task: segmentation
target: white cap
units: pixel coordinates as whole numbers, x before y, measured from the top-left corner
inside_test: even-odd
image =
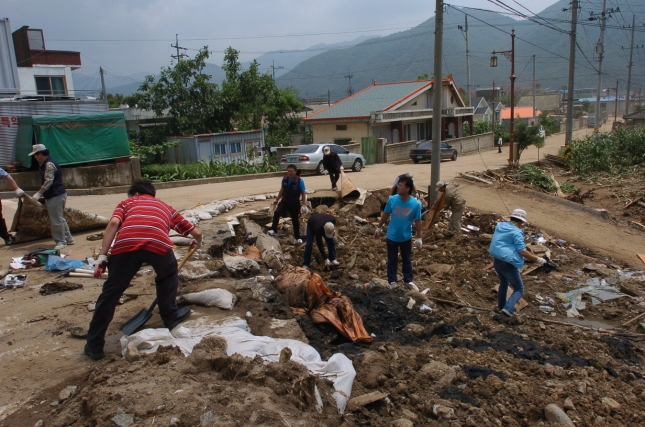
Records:
[[[325,146],[323,149],[323,151],[325,154],[330,153],[331,150],[329,146]]]
[[[442,188],[445,184],[443,181],[438,181],[436,184],[436,188],[437,190]]]
[[[413,178],[413,174],[412,172],[408,172],[404,175],[408,178]]]
[[[31,156],[38,152],[46,150],[46,146],[43,144],[34,144],[36,145],[32,145],[32,152],[31,152],[27,155]]]
[[[525,223],[529,223],[528,222],[526,218],[527,215],[525,211],[521,209],[515,209],[510,216],[510,218],[512,218],[516,219]]]
[[[335,227],[333,223],[331,222],[327,222],[324,226],[324,232],[326,237],[328,238],[332,238],[334,235]]]

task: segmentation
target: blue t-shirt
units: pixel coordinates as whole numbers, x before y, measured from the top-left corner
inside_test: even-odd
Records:
[[[3,179],[4,179],[10,176],[4,169],[0,168],[0,180]]]
[[[526,248],[524,241],[524,232],[511,222],[499,222],[496,226],[489,249],[489,254],[495,258],[512,264],[519,269],[524,265],[524,257],[518,253]]]
[[[415,197],[410,197],[407,202],[403,202],[399,195],[389,196],[388,201],[383,212],[391,214],[386,236],[390,240],[396,242],[404,242],[412,239],[412,227],[414,220],[421,220],[421,215],[422,205]]]
[[[299,184],[300,192],[303,193],[306,191],[305,188],[304,180],[302,179],[300,179]],[[282,186],[283,188],[287,187],[291,184],[292,180],[287,177],[286,180],[286,186]]]

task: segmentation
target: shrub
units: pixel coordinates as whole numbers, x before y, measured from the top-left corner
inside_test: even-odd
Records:
[[[155,182],[177,181],[182,180],[226,176],[243,175],[278,171],[279,167],[271,162],[265,157],[262,163],[257,164],[240,161],[229,163],[214,161],[205,161],[183,165],[177,164],[149,164],[141,166],[142,174],[145,178]]]

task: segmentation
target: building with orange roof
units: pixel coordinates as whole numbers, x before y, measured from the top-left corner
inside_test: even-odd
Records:
[[[390,143],[428,140],[432,138],[433,97],[434,79],[387,83],[376,83],[334,104],[303,119],[304,124],[312,129],[314,142],[334,141],[339,144],[344,144],[350,141],[360,142],[362,137],[370,137],[385,138]],[[442,120],[443,138],[457,138],[462,136],[462,123],[469,122],[472,127],[474,108],[466,106],[451,75],[442,80]]]
[[[537,116],[541,113],[538,109],[534,116],[532,105],[531,107],[515,107],[514,110],[515,117],[515,121],[522,120],[530,126],[534,126],[537,122]],[[511,110],[508,106],[501,111],[501,119],[504,126],[508,127],[510,120],[510,116]]]

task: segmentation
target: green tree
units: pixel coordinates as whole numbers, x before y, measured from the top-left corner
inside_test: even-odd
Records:
[[[219,98],[218,86],[210,81],[211,75],[201,73],[206,65],[205,60],[209,57],[208,46],[200,49],[195,58],[178,61],[175,65],[162,68],[158,79],[151,75],[145,77],[144,82],[140,87],[137,96],[139,107],[154,111],[157,116],[161,117],[166,110],[169,116],[166,121],[166,131],[168,135],[186,135],[231,130],[230,122]]]
[[[587,100],[586,100],[581,103],[581,107],[582,111],[586,113],[590,111],[591,109],[591,102]]]
[[[417,76],[417,80],[427,80],[429,77],[428,73],[426,72],[423,73]]]
[[[559,132],[560,130],[560,125],[557,119],[548,115],[547,113],[543,112],[538,115],[538,123],[543,126],[545,130],[547,135]]]
[[[137,100],[135,96],[125,96],[121,94],[108,94],[107,99],[109,108],[118,108],[121,104],[126,104],[130,107],[135,107],[137,104]]]
[[[539,134],[539,128],[536,126],[529,126],[522,120],[516,120],[514,127],[514,142],[518,142],[518,163],[520,158],[523,151],[527,148],[532,145],[539,144],[542,139]]]

